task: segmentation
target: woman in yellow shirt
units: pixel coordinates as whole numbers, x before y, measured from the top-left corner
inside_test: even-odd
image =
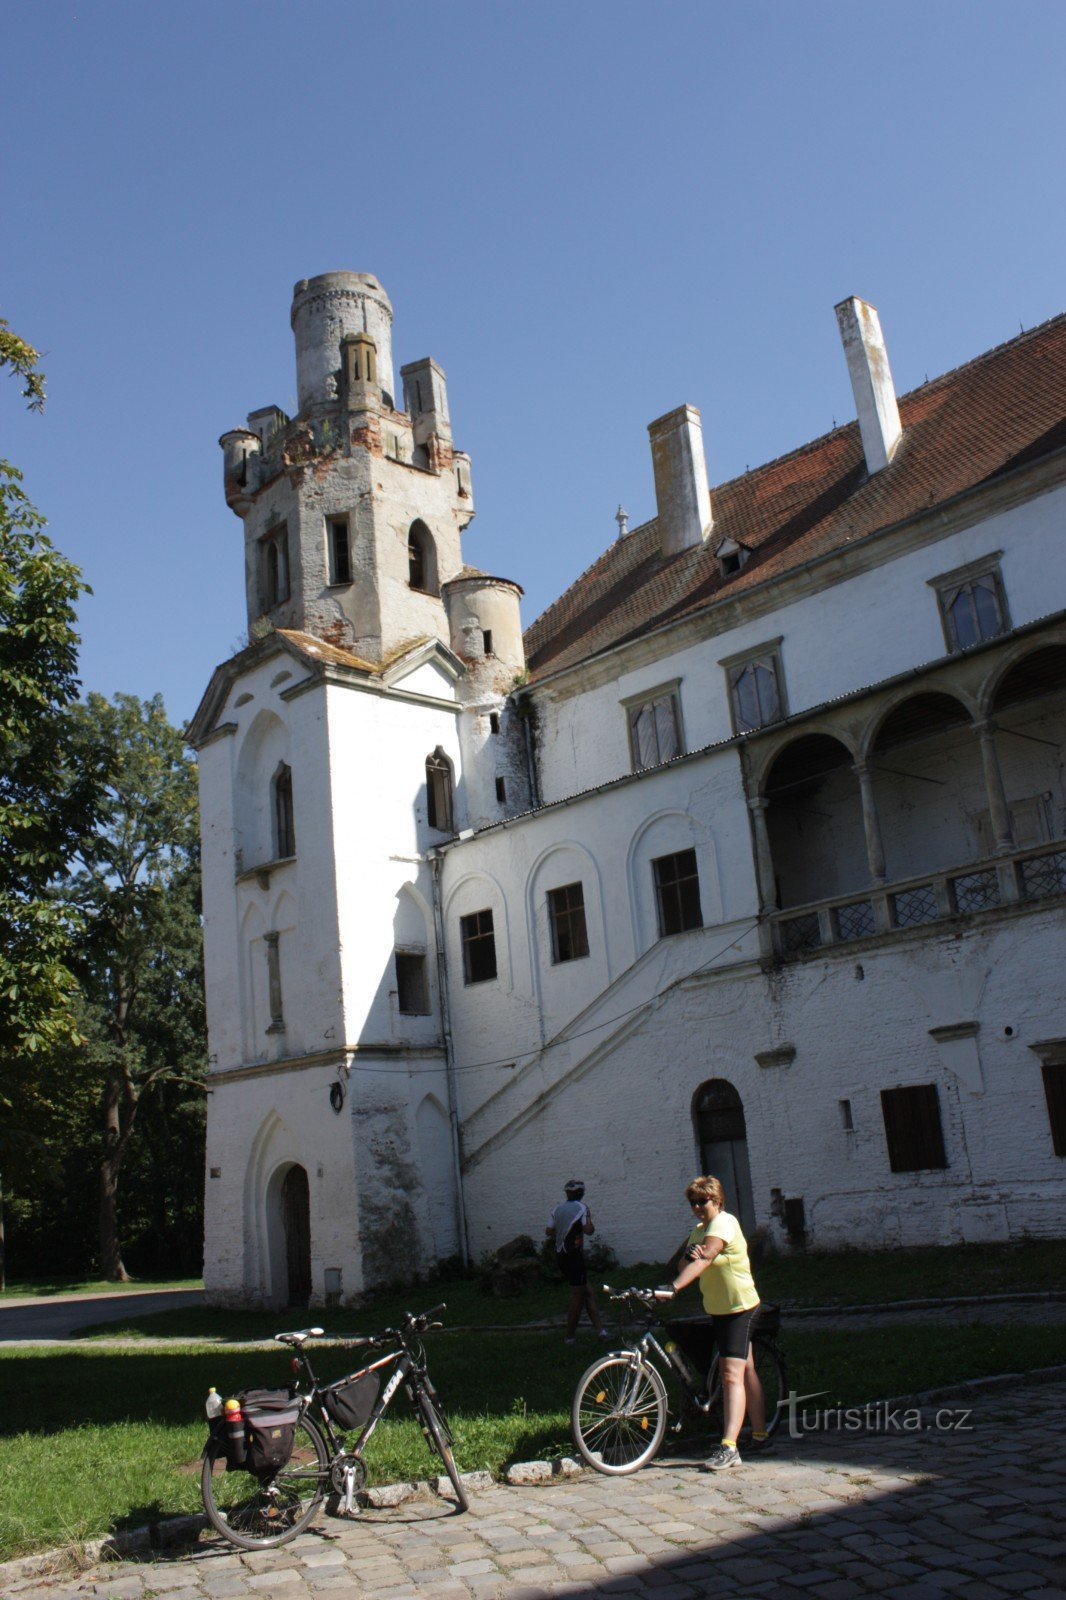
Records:
[[[697,1219],[684,1251],[685,1264],[671,1285],[655,1291],[658,1298],[669,1299],[699,1278],[704,1306],[712,1320],[718,1350],[723,1392],[723,1437],[720,1446],[704,1464],[706,1470],[719,1471],[742,1465],[736,1442],[747,1410],[752,1430],[751,1449],[767,1449],[764,1396],[751,1349],[751,1331],[761,1303],[752,1276],[745,1238],[737,1218],[724,1210],[724,1194],[718,1178],[703,1175],[687,1186],[686,1196]]]

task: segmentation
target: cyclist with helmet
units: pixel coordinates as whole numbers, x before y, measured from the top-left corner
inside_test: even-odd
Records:
[[[572,1179],[564,1186],[565,1200],[555,1207],[550,1215],[545,1231],[546,1235],[554,1239],[557,1260],[561,1273],[571,1290],[566,1329],[566,1343],[573,1346],[582,1311],[587,1310],[589,1319],[600,1338],[605,1339],[609,1336],[604,1327],[591,1289],[588,1284],[584,1255],[584,1238],[595,1231],[590,1212],[584,1201],[585,1185],[580,1180]]]

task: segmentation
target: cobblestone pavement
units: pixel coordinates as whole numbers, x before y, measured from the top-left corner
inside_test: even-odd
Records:
[[[183,1556],[121,1563],[73,1577],[28,1580],[14,1591],[18,1600],[336,1600],[485,1600],[605,1594],[656,1600],[715,1595],[838,1600],[878,1593],[888,1600],[1005,1600],[1066,1600],[1066,1533],[1059,1523],[1066,1474],[1062,1452],[1066,1385],[1033,1384],[974,1395],[972,1413],[959,1424],[962,1400],[945,1401],[953,1426],[937,1428],[929,1411],[922,1433],[892,1431],[883,1412],[869,1410],[875,1426],[862,1433],[809,1432],[721,1477],[702,1473],[695,1458],[673,1457],[624,1480],[592,1476],[533,1489],[496,1488],[477,1495],[467,1516],[450,1515],[446,1502],[429,1498],[347,1522],[321,1517],[308,1534],[274,1552],[240,1554],[211,1537]]]

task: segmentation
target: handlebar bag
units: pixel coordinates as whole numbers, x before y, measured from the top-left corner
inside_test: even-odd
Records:
[[[271,1477],[288,1463],[293,1449],[296,1427],[302,1409],[287,1390],[250,1390],[241,1395],[247,1441],[246,1468],[257,1476]]]
[[[379,1376],[375,1371],[349,1376],[322,1390],[322,1398],[328,1415],[339,1428],[346,1432],[361,1430],[369,1419],[377,1400],[381,1385]]]

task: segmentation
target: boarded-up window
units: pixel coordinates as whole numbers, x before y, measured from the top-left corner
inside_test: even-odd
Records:
[[[655,859],[652,863],[656,893],[659,933],[663,937],[702,926],[698,873],[695,850],[691,849]]]
[[[420,953],[396,952],[395,959],[397,982],[398,1009],[402,1014],[417,1015],[428,1014],[430,1010],[425,955]]]
[[[589,953],[582,884],[575,883],[550,890],[547,895],[553,964],[557,964],[586,957]]]
[[[495,979],[497,975],[497,968],[493,916],[492,909],[485,909],[462,917],[460,921],[464,982],[468,985]]]
[[[628,712],[631,753],[633,770],[640,770],[660,765],[681,753],[680,718],[676,693],[670,692],[631,707]]]
[[[947,1168],[947,1162],[941,1124],[937,1085],[929,1084],[882,1090],[881,1099],[891,1171],[902,1172]]]
[[[1066,1157],[1066,1062],[1045,1062],[1042,1067],[1044,1088],[1055,1156]]]

